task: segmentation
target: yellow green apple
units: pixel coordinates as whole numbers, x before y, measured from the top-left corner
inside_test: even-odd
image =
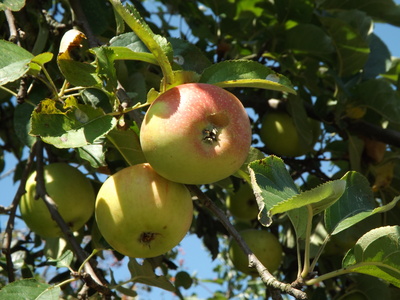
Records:
[[[160,175],[172,181],[187,184],[204,184],[218,181],[231,175],[237,171],[246,160],[251,144],[251,128],[248,115],[241,102],[234,95],[223,89],[214,85],[198,83],[189,83],[174,87],[161,95],[152,103],[146,114],[140,133],[140,140],[143,152],[147,160]]]
[[[92,186],[90,180],[86,177],[77,169],[65,163],[55,163],[44,166],[44,178],[46,191],[56,204],[60,214],[68,226],[74,231],[79,230],[90,218],[94,212],[95,194]],[[35,199],[36,193],[36,171],[29,176],[26,185],[26,194],[22,197],[20,205],[20,211],[23,219],[29,228],[37,234],[45,238],[62,236],[61,230],[57,224],[52,218],[45,203],[42,199]]]
[[[319,130],[320,123],[317,121],[309,118],[306,120],[310,123],[312,132],[312,140],[308,143],[302,143],[297,129],[292,118],[288,113],[280,111],[272,111],[266,113],[263,118],[260,133],[260,137],[267,148],[270,151],[274,154],[281,156],[295,157],[304,155],[310,152],[314,146],[317,140],[320,131]]]
[[[136,258],[143,258],[154,257],[167,252],[176,246],[183,239],[190,227],[193,216],[193,205],[190,193],[184,185],[170,181],[156,173],[149,164],[145,163],[124,168],[106,179],[102,185],[97,195],[95,211],[96,221],[100,232],[109,245],[122,254]]]
[[[283,253],[282,247],[277,237],[267,230],[252,229],[248,229],[239,232],[245,242],[260,261],[268,270],[271,274],[276,271],[282,263]],[[229,246],[229,257],[236,269],[248,275],[257,276],[258,274],[257,269],[249,267],[249,262],[248,257],[244,253],[237,242],[232,239]]]
[[[256,218],[259,211],[257,202],[254,194],[250,184],[246,183],[241,185],[236,192],[229,195],[226,200],[226,205],[232,216],[240,220],[252,220]]]

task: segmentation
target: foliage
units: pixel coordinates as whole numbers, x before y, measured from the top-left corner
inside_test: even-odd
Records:
[[[81,230],[72,234],[64,227],[65,237],[44,239],[29,231],[14,227],[19,200],[24,193],[25,182],[34,168],[40,171],[44,163],[66,162],[83,170],[97,191],[106,176],[128,166],[145,162],[138,138],[144,113],[155,98],[174,86],[190,82],[200,82],[218,85],[234,93],[248,110],[253,132],[253,147],[244,166],[233,176],[219,182],[190,189],[196,195],[194,220],[189,233],[201,239],[210,255],[219,262],[214,270],[216,287],[209,299],[246,298],[254,299],[265,292],[265,298],[280,299],[279,293],[287,293],[299,299],[341,299],[347,293],[361,293],[368,299],[398,299],[400,284],[399,247],[400,243],[399,166],[400,129],[399,58],[393,57],[385,44],[373,31],[375,21],[400,26],[400,7],[391,0],[365,0],[354,1],[332,0],[266,1],[260,0],[180,1],[170,0],[121,2],[117,0],[21,1],[1,2],[0,79],[0,171],[12,168],[4,158],[6,152],[12,153],[18,161],[13,178],[20,185],[17,194],[0,208],[0,213],[7,216],[8,222],[2,235],[3,243],[0,265],[0,299],[54,299],[71,297],[116,298],[141,295],[140,285],[157,287],[174,293],[181,299],[197,296],[190,288],[212,280],[192,275],[176,265],[177,248],[160,257],[142,260],[129,259],[128,268],[131,276],[124,282],[116,282],[114,274],[118,268],[98,267],[94,262],[112,261],[121,262],[125,257],[110,248],[100,234],[94,217]],[[250,255],[250,262],[258,271],[260,278],[249,278],[233,268],[228,256],[229,235],[240,240],[236,227],[256,228],[270,231],[277,236],[285,252],[284,262],[272,276]],[[263,115],[276,109],[284,110],[292,116],[301,141],[309,145],[310,134],[307,117],[321,122],[321,131],[314,149],[302,157],[277,157],[258,140]],[[244,182],[251,183],[260,211],[258,218],[244,224],[234,218],[226,208],[225,201]],[[41,268],[52,266],[55,270],[52,276],[41,273]],[[60,225],[64,224],[56,209],[51,214]],[[274,108],[268,99],[278,99]],[[241,240],[242,249],[251,252]]]

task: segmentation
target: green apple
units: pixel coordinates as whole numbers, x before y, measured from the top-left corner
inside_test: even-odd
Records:
[[[226,205],[232,216],[238,219],[243,220],[252,220],[256,218],[259,211],[257,202],[255,196],[251,187],[249,184],[245,183],[240,186],[236,193],[229,195],[226,200]]]
[[[44,175],[46,191],[55,202],[59,212],[66,223],[74,231],[79,230],[90,218],[94,214],[95,194],[92,186],[90,180],[86,177],[77,169],[65,163],[53,163],[44,167]],[[29,228],[37,234],[45,238],[54,237],[61,237],[62,233],[56,222],[52,218],[47,207],[42,199],[35,199],[36,193],[36,171],[27,179],[26,188],[27,193],[21,198],[20,209],[22,217]]]
[[[320,131],[319,130],[320,123],[318,121],[311,119],[307,119],[311,126],[313,139],[307,144],[303,144],[300,139],[298,131],[291,116],[285,112],[272,111],[266,113],[262,120],[262,124],[260,132],[260,138],[268,149],[273,153],[280,156],[296,157],[304,155],[310,152],[317,140]]]
[[[242,237],[248,246],[270,273],[274,272],[278,269],[282,262],[283,252],[282,247],[275,235],[266,230],[248,229],[239,232]],[[257,276],[259,272],[254,268],[250,268],[248,258],[244,253],[237,242],[232,239],[229,246],[229,256],[236,269],[248,275]]]
[[[189,83],[174,87],[161,95],[153,102],[146,114],[140,133],[140,140],[143,152],[147,160],[160,175],[172,181],[187,184],[204,184],[218,181],[231,175],[237,171],[246,160],[251,144],[251,128],[248,115],[242,104],[234,95],[219,87],[209,84]]]
[[[116,250],[125,255],[136,258],[145,258],[158,256],[172,249],[184,238],[191,225],[193,214],[193,205],[190,193],[184,185],[170,181],[158,175],[148,163],[127,167],[108,177],[99,190],[96,201],[95,215],[98,227],[105,240]]]

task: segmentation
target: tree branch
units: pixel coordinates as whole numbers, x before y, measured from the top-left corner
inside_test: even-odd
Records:
[[[256,268],[262,280],[267,287],[271,287],[293,296],[297,299],[305,300],[308,296],[304,292],[292,287],[290,284],[283,283],[277,280],[267,269],[259,260],[254,254],[234,227],[229,220],[222,210],[208,197],[202,192],[198,186],[186,185],[192,194],[196,196],[202,205],[203,205],[208,209],[216,216],[226,229],[229,233],[238,243],[241,248],[248,257],[249,261],[249,267],[253,267]]]
[[[52,217],[60,228],[65,238],[70,244],[79,262],[82,263],[87,259],[87,255],[81,247],[73,235],[70,229],[63,219],[58,211],[57,206],[53,199],[49,196],[46,190],[45,183],[44,173],[43,158],[43,143],[39,138],[36,144],[37,150],[37,171],[36,180],[37,184],[36,189],[37,197],[42,199],[46,205]],[[89,260],[89,262],[84,265],[85,272],[91,276],[93,280],[97,284],[96,287],[101,286],[103,287],[97,290],[102,293],[106,296],[111,296],[111,290],[105,286],[106,282],[102,276],[96,272],[95,260]]]
[[[35,150],[36,148],[34,144],[31,151],[24,169],[20,180],[20,184],[15,195],[11,205],[7,209],[10,213],[5,232],[3,239],[2,251],[6,257],[7,269],[8,276],[9,282],[14,282],[15,278],[12,258],[11,255],[11,249],[12,235],[14,228],[16,213],[17,208],[22,197],[26,192],[25,188],[26,182],[29,176],[33,161],[36,154]]]
[[[17,44],[19,47],[20,45],[20,40],[19,36],[18,31],[15,24],[15,20],[11,10],[10,9],[6,9],[5,12],[5,14],[9,28],[10,33],[9,40],[10,41]]]
[[[348,130],[353,133],[362,135],[371,138],[375,139],[382,142],[396,147],[400,147],[400,132],[395,130],[389,129],[385,129],[379,126],[360,120],[352,122],[348,122]]]

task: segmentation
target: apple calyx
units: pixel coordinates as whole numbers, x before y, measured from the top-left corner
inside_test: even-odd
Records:
[[[142,232],[139,237],[139,242],[149,247],[150,249],[150,245],[153,240],[155,240],[158,235],[160,235],[159,233],[151,232]]]
[[[203,130],[203,139],[202,139],[205,143],[210,144],[212,144],[219,141],[218,137],[219,133],[218,128],[214,127],[210,128],[212,129],[207,129],[207,128]]]

